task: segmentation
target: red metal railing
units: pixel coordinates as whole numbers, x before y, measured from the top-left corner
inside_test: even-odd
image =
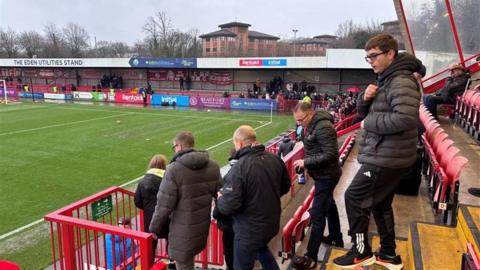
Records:
[[[143,269],[148,269],[153,265],[152,250],[152,234],[143,232],[143,212],[135,207],[133,200],[134,193],[119,187],[113,187],[103,191],[58,210],[45,216],[45,220],[50,223],[50,232],[51,236],[53,265],[54,269],[69,270],[74,269],[107,268],[107,258],[110,258],[112,269],[134,269],[139,266]],[[221,240],[222,234],[213,220],[212,223],[206,249],[196,256],[195,261],[205,268],[209,265],[224,265],[223,248]],[[112,201],[111,210],[97,220],[93,220],[92,203],[108,199],[110,197]],[[165,241],[161,240],[156,251],[156,258],[168,258]],[[126,228],[117,226],[117,221],[122,217],[131,218],[131,224]]]
[[[63,270],[100,268],[107,268],[107,258],[111,258],[112,269],[134,269],[139,266],[143,269],[150,269],[154,261],[152,249],[152,235],[142,231],[143,225],[143,211],[136,208],[133,199],[134,193],[119,187],[112,187],[62,208],[45,216],[45,220],[49,222],[50,228],[53,268]],[[224,263],[222,239],[222,232],[218,228],[216,222],[212,220],[208,241],[205,249],[195,257],[195,261],[206,268],[210,265],[217,265],[222,266]],[[304,148],[299,146],[283,158],[291,180],[291,196],[295,196],[295,185],[296,173],[293,162],[304,157]],[[155,253],[155,258],[168,258],[168,254],[165,240],[160,240]],[[102,201],[110,201],[110,207],[104,205],[104,212],[99,215],[97,210],[94,215],[92,205]],[[117,226],[117,221],[121,218],[131,218],[131,224],[126,228]],[[268,151],[276,151],[281,138],[269,145]],[[359,122],[355,125],[347,128],[348,132],[359,127]],[[287,134],[291,137],[295,136],[294,131]],[[116,244],[118,239],[121,244]]]

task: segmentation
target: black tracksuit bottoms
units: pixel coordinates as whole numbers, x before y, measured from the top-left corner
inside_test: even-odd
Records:
[[[358,171],[345,194],[345,202],[349,225],[349,234],[352,238],[353,245],[359,253],[363,254],[372,252],[371,247],[368,242],[368,229],[370,217],[370,213],[372,213],[380,236],[381,252],[390,255],[395,255],[395,243],[394,216],[392,207],[392,203],[396,189],[400,182],[402,177],[410,169],[406,168],[386,168],[368,164],[363,164]]]

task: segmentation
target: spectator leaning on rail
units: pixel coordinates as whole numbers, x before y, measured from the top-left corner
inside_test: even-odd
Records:
[[[376,263],[391,269],[399,269],[403,267],[401,259],[396,253],[394,219],[392,204],[395,191],[402,177],[416,160],[417,126],[420,99],[421,95],[418,84],[413,74],[422,69],[422,62],[411,55],[406,53],[398,53],[398,43],[391,35],[381,34],[370,39],[364,47],[367,54],[365,58],[377,75],[376,84],[371,84],[358,96],[357,107],[359,115],[364,118],[361,125],[363,130],[358,157],[358,161],[361,165],[345,194],[345,203],[349,225],[349,233],[352,238],[353,246],[347,254],[334,259],[334,264],[339,267],[348,268]],[[381,248],[373,255],[368,240],[369,217],[372,211],[380,238]]]
[[[454,64],[449,66],[449,70],[451,71],[451,75],[446,80],[445,86],[433,95],[424,96],[423,101],[425,105],[435,118],[438,118],[437,113],[437,104],[455,104],[457,96],[461,95],[464,91],[468,82],[469,76],[465,69],[462,65]]]
[[[149,227],[155,208],[157,201],[157,195],[161,181],[164,175],[166,166],[166,156],[157,154],[153,156],[148,165],[148,170],[144,176],[140,181],[135,192],[134,200],[135,204],[138,208],[143,210],[143,228],[144,232],[150,232]],[[157,236],[159,238],[167,238],[168,234],[168,221]],[[153,254],[155,257],[155,252],[157,245],[157,238],[152,241],[153,247]]]
[[[274,270],[279,268],[268,246],[269,241],[278,233],[280,224],[281,204],[280,197],[288,192],[290,187],[290,179],[284,162],[277,156],[265,151],[265,147],[257,142],[255,132],[251,126],[241,126],[234,132],[233,141],[236,151],[233,158],[239,160],[224,177],[225,183],[219,195],[217,202],[217,207],[220,213],[233,216],[234,244],[234,270],[240,270],[253,269],[256,257],[258,258],[264,269]]]
[[[167,167],[157,195],[157,203],[150,226],[150,232],[158,234],[170,219],[168,239],[169,244],[168,249],[169,256],[176,261],[177,269],[194,269],[194,256],[205,248],[210,226],[210,217],[212,201],[221,185],[221,179],[219,167],[214,161],[210,160],[207,151],[194,151],[194,136],[189,132],[180,132],[174,137],[172,149],[176,152],[171,162]]]
[[[337,136],[333,123],[333,119],[332,115],[323,109],[315,112],[310,103],[299,102],[293,110],[293,115],[297,123],[303,127],[305,131],[303,142],[305,151],[305,155],[304,159],[296,160],[293,165],[297,169],[307,169],[309,175],[314,179],[315,191],[311,212],[312,229],[305,256],[301,257],[295,257],[293,261],[293,265],[295,269],[316,269],[318,260],[317,256],[322,240],[332,245],[343,247],[343,242],[338,211],[333,196],[333,192],[341,176],[341,169],[338,161],[339,159]],[[328,219],[329,237],[323,239],[323,235],[327,217]]]

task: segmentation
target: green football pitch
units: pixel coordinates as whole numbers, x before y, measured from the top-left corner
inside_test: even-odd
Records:
[[[231,138],[235,129],[240,125],[247,124],[256,128],[259,140],[263,143],[294,126],[292,116],[285,114],[274,115],[270,124],[270,113],[246,111],[209,111],[201,110],[153,108],[148,107],[114,106],[106,104],[76,104],[28,103],[25,102],[0,106],[0,235],[42,218],[47,213],[114,185],[120,186],[143,175],[149,160],[154,154],[161,153],[171,158],[173,154],[171,147],[173,138],[177,132],[186,130],[192,132],[196,141],[195,149],[208,150],[210,157],[218,162],[221,166],[227,163],[228,152],[233,148]]]

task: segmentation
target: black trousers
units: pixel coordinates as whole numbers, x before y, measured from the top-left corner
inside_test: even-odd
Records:
[[[397,169],[380,167],[367,164],[363,164],[358,171],[345,194],[345,204],[350,228],[349,233],[352,238],[353,243],[358,252],[363,254],[371,252],[371,247],[368,242],[368,229],[371,212],[372,213],[380,236],[381,252],[391,255],[395,255],[395,242],[394,217],[393,210],[391,205],[394,197],[395,191],[402,177],[409,169],[407,168]]]
[[[315,180],[315,192],[311,212],[311,219],[312,227],[306,255],[313,259],[317,260],[319,250],[327,219],[328,219],[329,236],[338,243],[342,241],[342,236],[338,211],[333,197],[333,193],[339,179],[330,179],[328,180]]]
[[[224,256],[228,270],[233,270],[234,260],[234,255],[233,251],[234,247],[234,232],[232,228],[228,228],[224,230],[223,231],[223,237],[222,239],[224,251]]]

